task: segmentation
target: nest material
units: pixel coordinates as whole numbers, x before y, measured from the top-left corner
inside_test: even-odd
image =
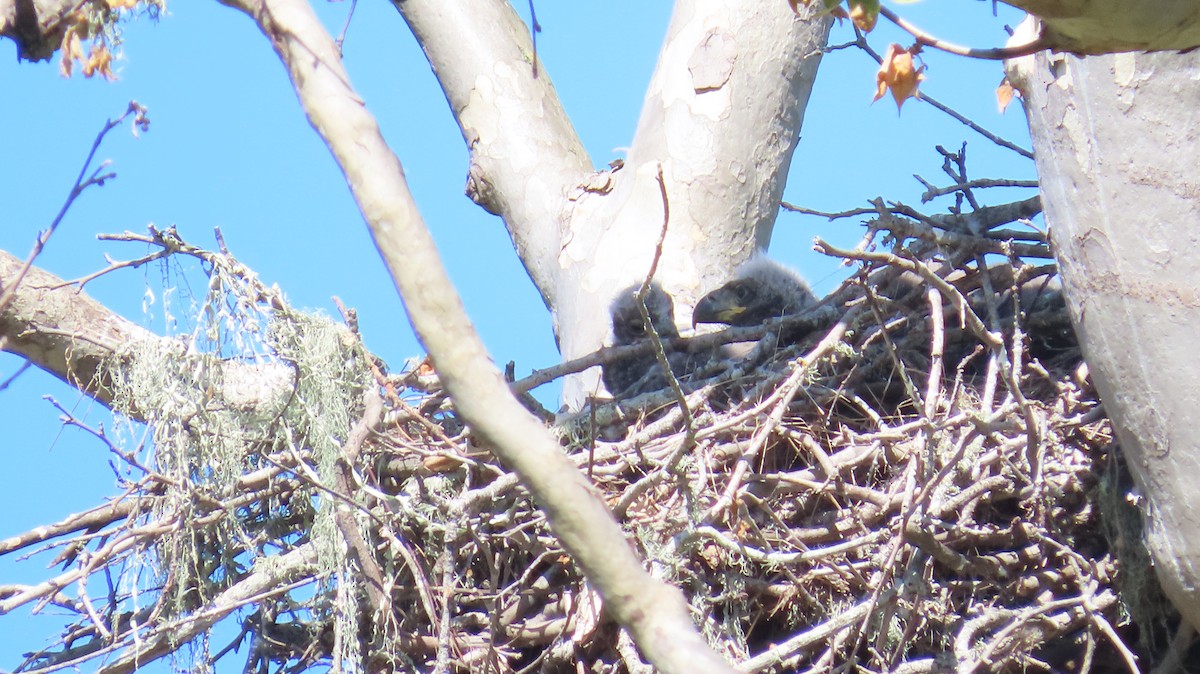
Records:
[[[1060,295],[1048,303],[1025,292],[1047,278],[1004,267],[953,276],[952,298],[896,267],[863,274],[840,291],[834,325],[802,336],[804,320],[777,322],[749,357],[706,379],[687,379],[687,416],[669,392],[588,411],[562,425],[567,450],[605,496],[654,571],[686,591],[710,641],[747,671],[997,671],[1126,671],[1140,648],[1114,585],[1122,570],[1100,518],[1101,478],[1114,462],[1111,430],[1088,379]],[[476,513],[459,520],[454,548],[457,605],[450,633],[460,667],[516,670],[643,671],[636,653],[595,611],[593,598],[514,481],[485,454],[431,434],[427,421],[402,413],[379,456],[394,457],[411,447],[443,446],[437,458],[425,456],[424,467],[460,465],[433,479],[443,489],[464,489],[473,506],[448,511]],[[430,478],[391,476],[412,495],[426,493]],[[594,439],[615,422],[628,424],[623,442],[607,443]]]
[[[1129,671],[1162,658],[1170,617],[1143,562],[1135,508],[1128,503],[1110,426],[1090,385],[1062,303],[1038,300],[1049,268],[998,266],[937,272],[913,258],[845,253],[864,262],[863,269],[820,307],[760,328],[750,354],[685,378],[679,389],[598,406],[554,425],[569,456],[590,476],[655,574],[685,591],[707,638],[744,671],[987,672]],[[167,391],[190,410],[176,443],[196,468],[169,475],[114,446],[121,459],[147,474],[120,501],[9,541],[2,554],[68,534],[58,561],[108,571],[127,589],[152,562],[129,550],[157,550],[161,584],[140,595],[117,586],[94,606],[47,594],[78,615],[54,647],[30,655],[19,671],[48,671],[116,649],[172,648],[206,629],[195,621],[221,607],[241,621],[242,633],[229,644],[196,649],[209,665],[248,641],[246,672],[295,671],[330,664],[353,671],[649,672],[629,638],[610,619],[516,478],[479,445],[437,388],[436,373],[426,364],[387,378],[348,330],[289,315],[284,302],[224,256],[182,249],[211,265],[215,287],[230,287],[226,316],[260,327],[266,310],[278,363],[304,380],[253,427],[231,401]],[[179,367],[200,392],[213,391],[214,360]],[[212,439],[245,447],[238,460],[194,453]],[[279,326],[302,326],[309,337],[288,342]],[[751,334],[741,329],[695,339],[707,343]],[[605,443],[601,431],[616,424],[624,439]],[[1121,598],[1121,586],[1137,587],[1137,602]],[[350,390],[362,390],[362,406],[345,402]],[[216,431],[227,427],[255,430],[242,437]]]

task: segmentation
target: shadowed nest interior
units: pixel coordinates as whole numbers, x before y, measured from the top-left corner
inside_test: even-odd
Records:
[[[894,234],[881,216],[870,236],[885,234],[886,252],[824,250],[859,265],[856,273],[826,300],[801,314],[694,340],[758,342],[748,355],[682,381],[683,400],[669,389],[604,404],[552,424],[566,452],[592,480],[656,575],[683,589],[707,638],[744,671],[991,672],[1130,671],[1135,655],[1144,665],[1164,658],[1172,619],[1140,554],[1136,517],[1111,430],[1085,370],[1062,301],[1041,299],[1055,268],[973,250],[926,246],[922,237]],[[221,605],[242,628],[236,640],[206,646],[210,662],[247,643],[245,671],[299,671],[340,660],[371,671],[646,672],[635,647],[604,612],[521,485],[460,422],[427,363],[385,376],[348,329],[297,314],[226,256],[189,248],[174,248],[206,261],[228,321],[259,325],[260,349],[296,377],[294,393],[280,401],[280,412],[253,425],[240,418],[237,450],[214,459],[201,451],[229,407],[199,405],[155,419],[159,453],[121,499],[93,511],[87,526],[67,525],[7,542],[3,555],[47,542],[68,570],[83,549],[116,579],[154,568],[158,579],[139,598],[120,582],[93,608],[66,601],[72,620],[55,644],[28,657],[19,670],[36,673],[173,634],[180,624]],[[300,553],[313,541],[319,550],[285,576],[247,596],[236,594],[272,563]],[[628,428],[620,442],[599,441],[596,430],[616,423]],[[1118,591],[1136,585],[1136,601]]]

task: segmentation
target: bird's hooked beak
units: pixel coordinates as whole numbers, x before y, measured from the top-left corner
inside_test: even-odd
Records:
[[[739,299],[736,292],[728,286],[723,286],[702,297],[695,307],[693,314],[693,328],[702,323],[710,323],[733,324],[748,308]]]

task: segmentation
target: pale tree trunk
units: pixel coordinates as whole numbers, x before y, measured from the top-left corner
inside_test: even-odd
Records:
[[[554,308],[563,357],[572,358],[594,350],[607,332],[607,307],[614,291],[644,278],[648,273],[664,221],[664,205],[657,177],[661,167],[669,213],[658,277],[676,300],[677,321],[685,326],[698,297],[727,280],[733,268],[769,242],[802,121],[829,28],[829,20],[798,19],[785,2],[732,3],[709,0],[679,0],[644,104],[625,168],[614,174],[612,192],[588,192],[575,204],[561,258],[563,303]],[[564,399],[574,405],[595,383],[578,378],[565,386]]]
[[[768,242],[830,21],[795,15],[786,2],[732,3],[715,0],[678,0],[624,168],[595,173],[543,70],[534,78],[528,32],[507,3],[485,0],[457,12],[434,0],[407,0],[396,4],[427,53],[472,153],[468,193],[488,210],[502,216],[521,259],[554,317],[556,336],[564,360],[582,356],[602,346],[610,331],[606,309],[617,291],[647,278],[664,225],[664,191],[670,214],[657,277],[676,300],[676,319],[683,326],[698,296],[727,279],[734,267]],[[568,381],[563,397],[575,409],[598,387],[596,370]]]
[[[1192,625],[1200,626],[1200,448],[1200,363],[1195,354],[1200,341],[1200,174],[1196,171],[1200,148],[1200,54],[1128,54],[1081,58],[1041,54],[1010,64],[1010,76],[1025,95],[1045,209],[1070,306],[1089,366],[1139,489],[1146,523],[1146,540],[1164,590]]]

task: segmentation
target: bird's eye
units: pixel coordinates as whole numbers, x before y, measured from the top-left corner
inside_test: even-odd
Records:
[[[746,285],[742,284],[738,284],[735,288],[736,297],[739,303],[745,303],[752,297],[751,289]]]

